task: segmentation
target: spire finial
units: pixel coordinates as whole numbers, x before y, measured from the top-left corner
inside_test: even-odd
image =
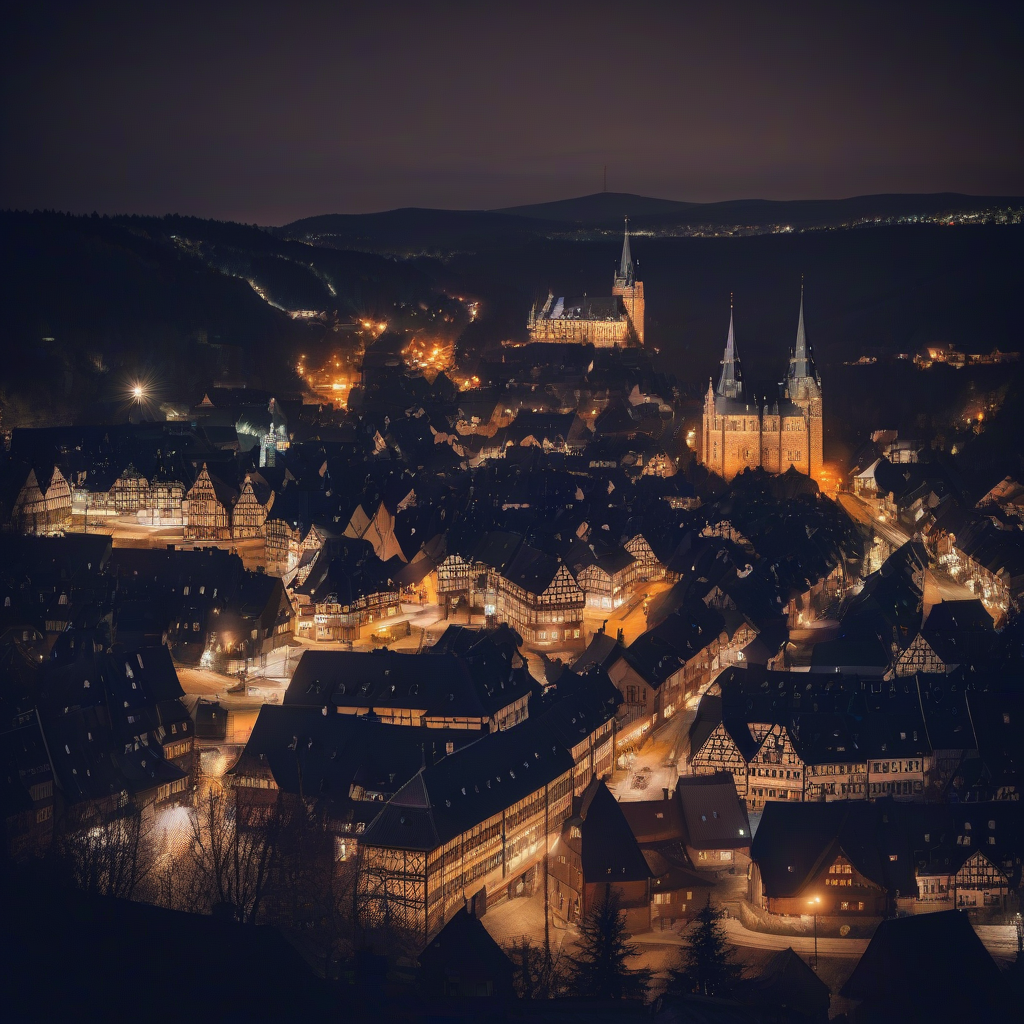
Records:
[[[632,286],[635,282],[635,268],[631,253],[629,241],[628,214],[624,219],[624,238],[619,270],[615,278],[616,284],[623,286]]]
[[[742,400],[743,391],[741,366],[735,344],[734,321],[731,294],[730,299],[730,320],[724,356],[722,360],[722,371],[718,387],[717,393],[720,397]]]

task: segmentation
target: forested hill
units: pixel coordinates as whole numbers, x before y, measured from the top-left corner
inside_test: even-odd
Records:
[[[278,237],[302,240],[317,245],[411,256],[426,254],[444,255],[468,251],[493,251],[543,238],[597,239],[608,233],[618,234],[627,215],[635,233],[652,236],[759,234],[898,224],[1020,221],[1024,208],[1024,197],[980,197],[952,193],[864,196],[838,200],[774,201],[752,199],[713,203],[679,202],[629,194],[608,192],[553,202],[488,211],[407,208],[368,214],[327,214],[306,218],[272,230]]]
[[[282,239],[259,227],[182,217],[80,217],[48,212],[0,212],[0,257],[6,270],[0,277],[0,302],[5,313],[0,328],[5,355],[2,377],[4,425],[68,420],[89,404],[111,398],[112,382],[143,368],[161,379],[173,395],[191,394],[219,375],[245,376],[254,384],[280,380],[289,370],[293,347],[324,328],[288,315],[298,310],[337,313],[340,320],[385,314],[396,302],[428,301],[434,292],[430,279],[414,265],[363,253],[345,252]]]

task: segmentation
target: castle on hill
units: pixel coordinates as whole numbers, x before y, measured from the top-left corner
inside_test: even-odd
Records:
[[[636,268],[631,254],[628,221],[626,217],[623,247],[619,266],[613,277],[612,295],[607,296],[572,298],[556,297],[550,292],[541,310],[534,306],[529,315],[528,331],[531,342],[567,342],[606,347],[644,345],[644,285],[636,276]]]
[[[717,389],[710,381],[704,404],[701,459],[706,467],[729,481],[745,469],[760,467],[771,473],[783,473],[791,467],[819,481],[823,458],[823,428],[821,383],[805,333],[802,287],[796,340],[780,399],[770,406],[745,395],[741,365],[735,341],[732,309],[721,374]]]

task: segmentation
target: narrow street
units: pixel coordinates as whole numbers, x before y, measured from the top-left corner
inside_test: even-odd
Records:
[[[856,522],[869,528],[895,550],[912,538],[899,523],[885,519],[866,501],[848,492],[839,494],[839,502]],[[924,589],[924,604],[926,612],[935,604],[945,601],[974,599],[976,595],[968,588],[954,579],[943,569],[933,565],[925,574]]]
[[[630,756],[631,762],[628,768],[615,771],[608,783],[609,790],[620,801],[662,799],[663,789],[673,792],[688,749],[688,732],[696,712],[696,701],[691,701],[687,706],[658,728],[640,750]]]

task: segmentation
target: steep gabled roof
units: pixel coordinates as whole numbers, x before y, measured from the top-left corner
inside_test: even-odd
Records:
[[[964,913],[954,910],[882,921],[853,972],[840,991],[844,997],[861,1001],[857,1017],[884,1022],[907,1022],[960,1021],[969,1024],[1011,1019],[1013,1013],[1003,977]]]
[[[594,777],[582,796],[580,808],[577,816],[581,833],[581,856],[584,879],[586,883],[643,881],[652,877],[652,873],[626,818],[620,806],[603,781]]]
[[[677,783],[675,796],[680,808],[688,845],[696,849],[731,849],[749,847],[751,840],[751,831],[745,807],[738,797],[732,775],[727,771],[706,776],[691,776],[680,778]]]

